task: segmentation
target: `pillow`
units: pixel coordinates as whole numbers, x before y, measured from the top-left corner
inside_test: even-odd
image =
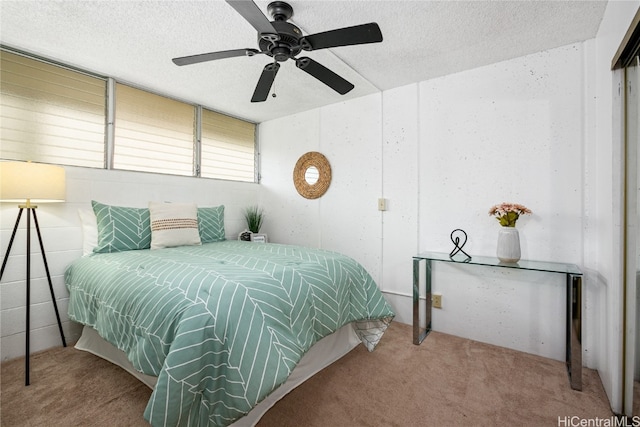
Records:
[[[224,213],[224,205],[214,207],[198,207],[197,213],[198,215],[198,224],[200,237],[202,243],[216,242],[225,240]]]
[[[163,203],[149,202],[149,208],[151,227],[151,250],[172,247],[194,245],[200,245],[201,243],[198,227],[198,210],[196,204],[167,203]]]
[[[145,208],[140,208],[122,207],[106,205],[92,200],[93,210],[96,216],[98,232],[98,243],[93,251],[97,253],[116,252],[132,250],[147,249],[150,247],[151,239],[151,234],[149,210]]]
[[[79,208],[78,212],[81,222],[83,241],[83,257],[93,252],[94,248],[98,246],[98,233],[96,216],[92,208]]]

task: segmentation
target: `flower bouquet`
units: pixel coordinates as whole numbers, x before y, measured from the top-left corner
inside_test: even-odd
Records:
[[[531,210],[520,204],[510,203],[503,203],[494,206],[490,209],[489,214],[491,216],[495,216],[501,225],[505,227],[515,227],[517,219],[524,214],[530,214],[533,212]]]

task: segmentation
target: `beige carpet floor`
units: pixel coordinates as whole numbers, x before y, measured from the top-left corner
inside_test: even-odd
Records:
[[[492,426],[501,425],[534,426],[557,426],[560,418],[577,416],[581,419],[610,418],[612,414],[597,371],[583,369],[583,392],[571,390],[564,363],[444,334],[432,332],[419,347],[411,343],[411,326],[393,323],[376,350],[372,354],[359,347],[296,389],[275,405],[260,421],[258,427],[315,426]],[[52,349],[31,356],[31,386],[24,387],[24,359],[4,362],[1,367],[0,423],[3,427],[22,426],[147,426],[141,416],[151,391],[121,369],[90,354],[69,347]]]

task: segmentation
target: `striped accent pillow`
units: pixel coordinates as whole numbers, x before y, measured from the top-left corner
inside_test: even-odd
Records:
[[[171,247],[197,245],[201,245],[198,223],[198,209],[196,204],[168,203],[149,202],[149,207],[151,230],[151,250]]]
[[[197,219],[181,218],[174,218],[170,219],[159,219],[152,222],[152,237],[154,231],[189,228],[197,228],[198,224]]]
[[[206,243],[222,241],[226,240],[225,236],[224,215],[224,205],[214,207],[198,207],[198,220],[200,237],[202,243]]]
[[[98,243],[92,252],[101,253],[117,252],[130,250],[149,249],[151,241],[151,234],[149,210],[145,208],[137,208],[113,206],[92,201],[92,205],[96,218],[98,233]]]

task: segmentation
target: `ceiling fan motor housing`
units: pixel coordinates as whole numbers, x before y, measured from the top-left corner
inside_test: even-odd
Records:
[[[282,62],[295,56],[302,50],[300,39],[303,37],[301,30],[296,26],[288,22],[282,21],[273,21],[271,23],[280,37],[278,41],[271,41],[260,36],[258,36],[258,42],[260,50],[272,57],[278,62]]]

